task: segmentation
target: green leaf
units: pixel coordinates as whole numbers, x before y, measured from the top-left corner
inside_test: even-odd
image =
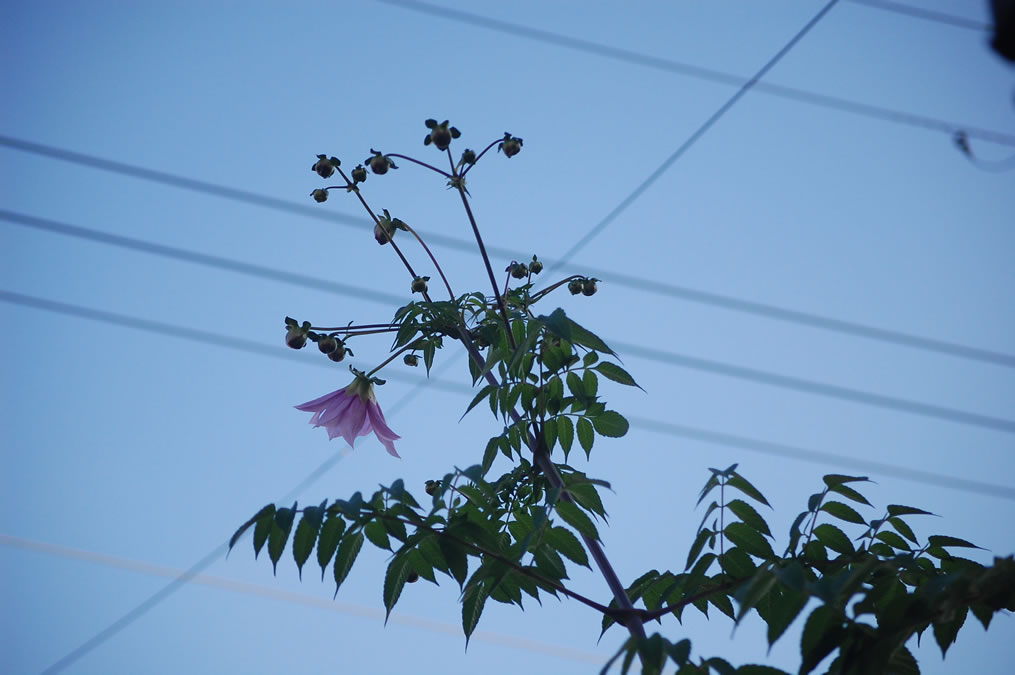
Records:
[[[238,540],[248,528],[258,521],[262,516],[270,510],[273,512],[275,508],[273,504],[269,504],[261,509],[260,511],[239,527],[229,540],[228,549],[229,553]]]
[[[568,319],[570,326],[571,337],[568,341],[574,344],[584,346],[602,353],[606,353],[615,356],[617,355],[597,336],[572,320]]]
[[[364,527],[363,532],[369,541],[379,548],[391,550],[387,530],[381,520],[377,519],[369,521]]]
[[[690,640],[685,638],[672,645],[668,651],[671,658],[678,666],[683,666],[687,661],[690,653],[691,645]]]
[[[537,549],[533,551],[533,558],[537,567],[545,576],[556,579],[568,579],[565,565],[559,554],[553,549],[546,545],[542,545]]]
[[[390,614],[390,612],[397,602],[402,592],[411,567],[408,556],[395,556],[388,567],[385,576],[383,588],[383,600],[386,611],[385,620],[385,626]]]
[[[830,653],[838,646],[845,632],[843,625],[843,618],[839,611],[827,605],[822,605],[815,609],[808,618],[803,631],[801,642],[802,663],[799,672],[803,675],[810,672]]]
[[[591,569],[586,551],[581,543],[575,535],[569,530],[563,527],[548,527],[543,534],[543,541],[568,558],[578,564]]]
[[[870,482],[868,477],[862,476],[853,476],[837,474],[830,474],[823,476],[824,483],[830,488],[852,482]]]
[[[596,399],[598,391],[598,379],[595,373],[591,370],[587,370],[583,373],[582,380],[582,386],[586,396],[590,401]],[[590,354],[594,354],[596,352],[589,352]]]
[[[721,565],[725,572],[735,578],[746,578],[756,573],[757,567],[748,554],[738,548],[734,547],[726,550],[721,557]]]
[[[557,308],[548,316],[540,316],[536,319],[545,326],[550,333],[567,341],[572,343],[571,323],[562,309]]]
[[[859,524],[866,525],[864,518],[855,510],[851,507],[841,502],[833,501],[829,501],[822,504],[820,510],[825,512],[839,519],[849,522]]]
[[[610,410],[608,410],[600,415],[592,418],[592,423],[596,432],[603,436],[616,438],[623,437],[628,431],[629,427],[629,423],[621,414]]]
[[[487,397],[492,395],[497,392],[498,387],[492,384],[488,384],[480,390],[478,394],[473,399],[460,419],[462,419],[479,403]]]
[[[543,427],[544,437],[548,451],[552,451],[558,439],[558,427],[557,418],[550,418],[545,420]]]
[[[954,616],[947,620],[933,623],[933,634],[942,652],[942,657],[944,658],[948,649],[956,640],[958,632],[964,624],[968,614],[968,607],[963,606],[954,610]]]
[[[482,465],[484,473],[490,469],[500,447],[500,437],[498,436],[490,439],[487,444],[482,461]]]
[[[334,568],[334,577],[336,584],[335,596],[352,567],[362,547],[364,540],[363,534],[358,532],[353,534],[348,534],[342,539],[335,557]]]
[[[893,532],[887,531],[882,531],[877,534],[875,538],[897,549],[905,551],[911,550],[905,540],[901,537]]]
[[[839,529],[832,525],[827,523],[816,526],[813,531],[814,536],[823,544],[834,551],[844,554],[851,554],[855,552],[854,548],[848,537]]]
[[[592,521],[586,513],[570,502],[558,501],[555,507],[556,511],[564,521],[573,527],[582,534],[594,540],[600,540],[597,529]]]
[[[726,506],[747,525],[765,535],[772,536],[767,524],[757,511],[751,505],[744,501],[739,499],[733,499]]]
[[[738,622],[752,609],[756,608],[761,600],[768,595],[777,582],[777,577],[768,568],[761,568],[748,582],[740,586],[734,596],[740,607],[736,618]]]
[[[855,502],[863,504],[867,506],[871,506],[870,502],[859,492],[845,485],[829,485],[828,487],[829,491],[834,492]]]
[[[810,597],[805,593],[782,586],[781,592],[774,598],[769,607],[767,635],[769,646],[773,645],[784,633],[804,608]]]
[[[293,507],[278,509],[275,514],[272,527],[268,539],[268,548],[269,556],[273,564],[273,573],[277,572],[277,563],[280,558],[292,528],[292,524],[296,513],[297,503],[294,502]]]
[[[598,364],[594,369],[607,378],[613,381],[627,386],[631,386],[641,388],[630,374],[624,369],[613,363],[604,361]]]
[[[566,381],[567,385],[573,396],[580,401],[586,398],[584,387],[581,378],[573,371],[567,372]]]
[[[734,488],[765,505],[771,507],[760,491],[738,473],[734,473],[728,479],[726,485]]]
[[[912,530],[901,518],[896,517],[892,517],[888,519],[889,524],[898,532],[907,539],[915,544],[919,543]]]
[[[734,522],[727,525],[724,532],[727,538],[735,545],[747,553],[766,560],[773,558],[774,553],[768,541],[755,529],[743,523]]]
[[[299,578],[302,579],[302,568],[313,550],[322,524],[326,500],[317,507],[308,507],[304,509],[303,516],[297,526],[293,539],[292,551],[294,559],[297,565]]]
[[[697,535],[689,551],[685,567],[685,571],[690,568],[698,558],[705,544],[714,534],[711,530],[703,529]]]
[[[345,522],[337,513],[330,513],[320,532],[317,550],[317,555],[318,561],[321,567],[323,581],[325,568],[328,565],[336,551],[338,544],[345,530]]]
[[[736,675],[789,675],[787,672],[773,667],[763,665],[751,664],[740,666],[736,671]]]
[[[887,510],[889,517],[908,515],[937,515],[927,511],[912,507],[900,505],[888,505]]]
[[[576,426],[577,437],[582,448],[588,457],[593,446],[595,436],[592,424],[588,418],[582,417],[578,419]]]
[[[460,544],[445,537],[441,537],[438,541],[440,550],[447,564],[452,576],[459,583],[460,587],[464,584],[468,573],[468,559],[465,550]]]
[[[571,449],[574,438],[574,427],[570,418],[565,416],[557,417],[557,427],[558,439],[563,450],[566,458]]]
[[[932,535],[928,537],[928,542],[931,546],[940,547],[960,547],[981,549],[982,548],[965,540],[954,537],[941,535]]]
[[[253,539],[253,545],[256,559],[265,542],[266,542],[273,526],[276,509],[275,505],[269,504],[260,511],[256,521]]]

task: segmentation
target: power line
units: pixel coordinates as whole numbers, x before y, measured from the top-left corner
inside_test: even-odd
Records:
[[[564,253],[557,264],[567,262],[593,240],[636,200],[718,121],[827,14],[839,0],[830,0],[827,4],[763,65],[750,80],[746,82],[701,125],[658,167],[612,210]]]
[[[455,9],[446,8],[412,0],[378,0],[390,5],[547,44],[600,57],[728,85],[741,86],[747,81],[745,77],[669,59],[657,57],[509,22],[490,18]],[[898,111],[886,107],[858,102],[788,86],[760,82],[754,87],[756,91],[791,100],[895,123],[947,133],[949,137],[964,129],[970,135],[1003,145],[1015,146],[1015,135],[982,128],[976,128],[927,116]]]
[[[618,272],[582,266],[584,273],[633,289],[800,325],[1006,367],[1015,367],[1015,355],[1006,354],[776,306],[633,276]],[[272,209],[310,217],[349,227],[369,228],[373,225],[366,219],[320,209],[168,173],[0,135],[0,145],[93,168]],[[109,243],[151,252],[158,247],[167,251],[170,247],[133,240],[4,210],[2,218],[20,224]],[[437,233],[420,231],[431,244],[471,253],[475,251],[475,243]],[[523,259],[525,254],[488,244],[488,252],[506,259]],[[262,267],[268,277],[284,281],[293,280],[299,275]],[[318,279],[313,282],[317,287],[336,286],[334,282]],[[256,267],[231,260],[230,265],[249,269]],[[551,258],[544,258],[547,265],[564,264]],[[186,253],[171,256],[198,261]]]
[[[252,584],[221,576],[198,574],[193,576],[191,582],[209,587],[301,605],[379,621],[385,620],[385,612],[371,607],[345,602],[338,602],[305,593],[298,593],[260,584]],[[56,556],[159,577],[174,577],[187,573],[178,569],[40,541],[0,534],[0,545]],[[471,639],[587,663],[602,663],[603,658],[595,653],[522,638],[511,634],[481,630],[475,632]],[[462,636],[462,629],[460,625],[443,622],[429,618],[410,615],[395,611],[390,614],[389,622],[445,635]]]
[[[994,484],[958,479],[945,475],[913,470],[906,467],[893,466],[837,454],[790,447],[759,440],[641,418],[632,418],[648,430],[661,432],[674,436],[700,440],[797,459],[809,457],[812,462],[839,464],[879,473],[890,467],[893,475],[914,482],[948,487],[965,492],[1015,499],[1015,489]],[[277,349],[258,344],[256,350],[249,349],[242,341],[238,342],[230,336],[218,335],[209,341],[208,337],[213,334],[112,313],[0,290],[0,300],[9,303],[133,328],[149,332],[211,344],[222,348],[275,357],[290,359],[291,350]],[[474,390],[469,386],[430,378],[426,383],[451,392],[470,394]]]
[[[657,349],[610,339],[612,344],[627,354],[653,361],[821,396],[958,423],[1015,433],[1015,421],[991,417],[945,407],[828,384]],[[295,284],[342,295],[358,297],[389,304],[400,304],[404,298],[353,285],[332,283],[322,279],[289,273],[233,260],[105,233],[11,212],[0,209],[0,218],[47,231],[60,233],[221,269]],[[253,351],[268,349],[259,343],[248,342],[244,348]],[[215,343],[214,334],[199,332],[205,342]],[[299,358],[293,352],[283,352],[293,358]]]
[[[964,18],[953,15],[921,8],[888,0],[847,0],[850,2],[900,14],[906,15],[926,20],[981,32],[991,31],[990,25],[983,22]]]

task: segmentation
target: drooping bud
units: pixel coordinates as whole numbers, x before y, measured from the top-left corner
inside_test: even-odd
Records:
[[[568,284],[568,290],[572,295],[576,295],[582,293],[584,284],[582,279],[572,279]]]
[[[367,178],[367,172],[365,168],[361,164],[352,170],[351,175],[354,183],[360,183],[364,182]]]
[[[311,323],[305,321],[301,324],[286,316],[285,323],[287,331],[285,340],[288,347],[295,349],[300,349],[304,347],[310,334]]]
[[[311,195],[317,203],[321,203],[325,202],[328,198],[330,192],[326,189],[320,188],[312,191]]]
[[[427,283],[430,277],[415,277],[411,285],[411,293],[426,293],[428,289]]]
[[[449,127],[449,121],[445,120],[439,124],[433,119],[426,119],[425,126],[432,131],[424,138],[424,145],[434,144],[438,150],[443,151],[449,147],[452,139],[460,137],[460,132],[454,127]]]
[[[503,151],[504,155],[509,158],[519,153],[523,143],[522,139],[512,136],[509,132],[505,132],[504,140],[498,145],[498,151]]]
[[[543,267],[542,262],[538,261],[536,255],[533,255],[532,261],[529,265],[529,271],[534,275],[538,275],[542,271]]]
[[[334,336],[328,335],[319,338],[317,342],[318,347],[321,353],[328,354],[332,353],[338,348],[339,344],[338,340]]]
[[[476,153],[470,149],[466,149],[463,153],[460,159],[458,165],[459,167],[467,165],[471,165],[476,163],[477,159]]]
[[[415,570],[411,570],[408,574],[406,578],[406,583],[415,583],[419,580],[420,576]]]
[[[439,481],[431,480],[427,480],[425,483],[425,491],[428,495],[433,496],[437,491],[440,485]]]
[[[329,158],[322,154],[318,155],[317,154],[318,160],[311,168],[322,178],[326,179],[332,176],[336,168],[341,165],[340,159],[333,157]]]
[[[371,149],[372,155],[364,161],[375,174],[382,175],[386,173],[390,169],[396,169],[398,168],[390,158],[375,150]]]
[[[511,276],[516,279],[524,279],[528,274],[528,269],[526,265],[518,262],[512,262],[505,271],[509,271]]]
[[[336,344],[335,349],[327,354],[329,359],[335,362],[341,362],[345,357],[347,353],[352,353],[346,347],[342,341],[336,340]]]
[[[592,296],[597,292],[598,288],[597,283],[598,279],[588,278],[583,281],[582,286],[582,293],[586,296]]]
[[[382,218],[375,226],[374,231],[374,237],[378,244],[383,245],[391,241],[394,235],[395,229],[390,220]]]
[[[414,367],[418,366],[418,357],[413,354],[406,354],[403,358],[403,362],[408,366]]]

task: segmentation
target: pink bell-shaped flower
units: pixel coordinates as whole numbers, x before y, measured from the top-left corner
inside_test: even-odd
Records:
[[[374,394],[373,380],[360,371],[352,369],[356,379],[348,386],[308,402],[295,406],[298,410],[315,413],[309,422],[316,427],[325,426],[330,439],[341,436],[353,447],[356,438],[367,435],[372,432],[392,456],[399,457],[392,442],[401,438],[388,427]]]

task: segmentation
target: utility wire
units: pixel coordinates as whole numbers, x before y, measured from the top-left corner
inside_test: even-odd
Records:
[[[1007,432],[1015,434],[1015,421],[991,417],[945,407],[794,377],[652,348],[610,339],[610,342],[627,354],[648,360],[821,396],[897,411]],[[0,218],[42,230],[60,233],[212,267],[299,285],[341,295],[360,297],[390,305],[402,303],[402,297],[348,284],[335,284],[328,281],[186,250],[105,233],[5,211],[0,208]],[[248,342],[244,348],[253,351],[267,349],[258,343]],[[205,342],[215,342],[214,334],[199,332]],[[292,352],[283,352],[293,358],[300,358]]]
[[[720,119],[826,15],[839,0],[831,0],[760,68],[751,79],[741,85],[737,91],[728,99],[659,166],[610,212],[567,250],[559,260],[558,265],[569,261],[611,224],[659,178]]]
[[[991,30],[991,26],[986,23],[961,17],[888,0],[847,0],[852,3],[910,16],[926,20],[981,32],[987,32]]]
[[[606,270],[583,267],[581,272],[633,289],[800,325],[996,365],[1015,368],[1015,356],[964,345],[723,295]],[[150,169],[0,135],[0,145],[81,165],[264,207],[328,221],[337,224],[369,231],[374,225],[366,219],[329,211]],[[157,248],[167,252],[170,247],[129,239],[0,209],[0,219],[32,227],[154,253]],[[474,252],[475,243],[437,233],[419,231],[432,244],[470,253]],[[525,259],[525,254],[488,244],[487,251],[508,261]],[[286,281],[302,276],[262,267],[267,278]],[[252,270],[255,266],[235,261],[228,261],[233,271]],[[171,256],[194,261],[205,255],[182,252]],[[334,282],[316,279],[311,287],[340,286]],[[546,265],[563,265],[562,261],[546,258]]]
[[[600,57],[728,85],[741,86],[748,80],[741,76],[673,60],[653,56],[479,15],[455,9],[447,8],[413,0],[378,0],[386,4],[551,45]],[[754,87],[756,91],[782,98],[899,124],[942,132],[952,135],[964,129],[969,135],[1003,145],[1015,146],[1015,135],[982,128],[975,128],[927,116],[895,110],[881,106],[863,103],[788,86],[761,82]]]
[[[709,442],[818,463],[830,463],[853,467],[878,473],[890,470],[897,477],[915,482],[947,487],[974,494],[996,496],[1015,500],[1015,488],[909,469],[832,453],[790,447],[759,440],[641,418],[633,418],[646,429],[674,436]],[[22,306],[134,328],[148,332],[213,344],[218,347],[251,353],[289,359],[293,351],[258,344],[255,351],[230,336],[218,335],[208,339],[212,334],[108,312],[0,290],[0,301]],[[474,390],[465,384],[429,379],[428,384],[450,392],[471,394]]]

